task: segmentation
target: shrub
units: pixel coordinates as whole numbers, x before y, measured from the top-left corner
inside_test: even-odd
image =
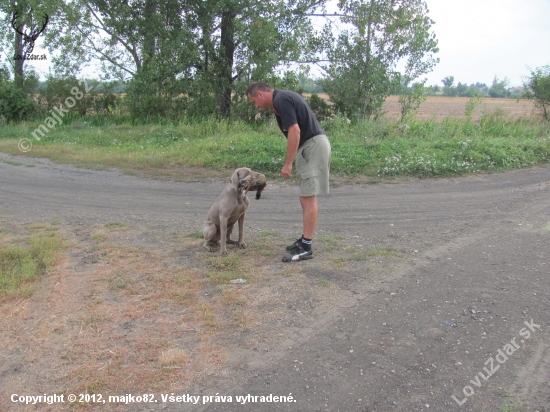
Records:
[[[4,81],[0,81],[0,118],[3,118],[7,122],[18,122],[30,118],[37,110],[37,104],[29,98],[23,91],[19,89],[12,83]]]
[[[330,105],[323,99],[319,97],[315,92],[307,100],[308,104],[314,113],[318,121],[323,121],[331,117],[332,113]]]
[[[531,70],[531,76],[524,81],[524,88],[527,90],[522,97],[536,101],[535,105],[541,112],[543,118],[550,122],[550,65]]]

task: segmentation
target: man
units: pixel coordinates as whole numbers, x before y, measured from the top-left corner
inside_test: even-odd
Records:
[[[258,108],[265,110],[273,110],[279,127],[287,139],[287,151],[285,163],[280,174],[285,178],[290,178],[293,163],[296,158],[296,170],[299,178],[300,198],[303,214],[303,236],[285,249],[289,252],[282,259],[286,262],[304,260],[313,258],[312,243],[318,215],[317,195],[329,193],[329,175],[331,155],[331,147],[328,139],[311,109],[303,97],[297,93],[292,91],[275,89],[264,83],[258,82],[249,86],[246,92],[248,99]]]

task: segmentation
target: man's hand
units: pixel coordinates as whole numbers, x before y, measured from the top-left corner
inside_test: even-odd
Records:
[[[287,179],[291,177],[292,164],[288,165],[285,164],[283,168],[281,170],[281,175],[285,178]]]

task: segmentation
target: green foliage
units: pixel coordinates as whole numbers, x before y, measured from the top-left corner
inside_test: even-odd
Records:
[[[448,87],[449,88],[453,87],[454,81],[454,77],[452,76],[446,76],[442,81],[444,87]]]
[[[455,88],[454,83],[454,76],[448,76],[442,80],[443,86],[443,95],[451,97],[457,96],[462,97],[470,97],[474,98],[478,96],[485,96],[489,94],[489,89],[486,84],[477,82],[476,84],[472,84],[468,87],[467,84],[459,82]],[[498,84],[497,88],[504,94],[501,96],[492,96],[495,97],[509,97],[504,95],[506,91],[505,86],[505,82],[503,86]]]
[[[330,106],[325,100],[320,97],[315,93],[306,99],[310,107],[319,121],[324,121],[332,115],[332,111]]]
[[[540,111],[542,116],[546,121],[550,122],[550,65],[548,65],[531,71],[531,76],[524,80],[524,87],[526,90],[524,93],[524,98],[534,100],[536,106]]]
[[[400,122],[392,122],[384,119],[359,121],[351,121],[339,114],[321,123],[333,145],[331,171],[334,175],[398,176],[449,176],[471,173],[504,170],[548,163],[550,159],[550,123],[542,123],[526,120],[508,121],[500,111],[483,114],[479,120],[447,119],[441,122],[408,120]],[[279,177],[286,153],[286,142],[274,121],[252,125],[237,121],[228,122],[211,118],[198,121],[192,119],[171,124],[132,125],[128,123],[93,126],[88,123],[65,123],[52,130],[39,141],[33,142],[33,149],[39,148],[41,156],[50,157],[55,160],[83,164],[102,164],[127,170],[138,170],[156,174],[168,170],[179,170],[181,165],[198,166],[216,170],[228,170],[245,165],[274,178]],[[24,123],[17,126],[8,125],[0,128],[0,139],[15,139],[15,148],[17,139],[27,134],[37,126]]]
[[[418,83],[414,83],[411,88],[403,88],[405,89],[403,93],[399,95],[398,101],[401,107],[401,121],[411,118],[415,116],[421,104],[426,100],[427,96],[431,89],[424,86],[427,81],[427,79],[422,80],[424,81]]]
[[[53,76],[49,76],[47,80],[39,90],[38,97],[38,103],[41,109],[43,116],[55,108],[62,108],[68,111],[65,120],[74,117],[82,117],[94,113],[100,115],[110,115],[118,109],[121,98],[111,91],[117,86],[116,82],[104,82],[100,84],[98,81],[91,79],[78,79],[72,75],[67,78],[61,78]],[[73,103],[74,99],[74,105],[70,107]]]
[[[509,81],[507,78],[500,80],[495,76],[492,86],[489,89],[489,96],[493,98],[505,98],[510,96],[510,93],[507,88]]]
[[[429,31],[433,23],[427,14],[428,10],[424,0],[384,0],[370,1],[356,0],[339,3],[343,14],[342,21],[352,28],[341,32],[336,41],[332,41],[330,30],[325,33],[330,44],[327,46],[330,63],[326,69],[328,77],[321,83],[333,102],[336,110],[350,118],[367,118],[379,115],[385,98],[395,89],[401,79],[401,74],[396,71],[397,64],[401,62],[405,66],[404,75],[407,79],[407,83],[430,71],[438,61],[434,56],[438,51],[435,35]]]
[[[59,56],[54,61],[56,70],[66,76],[76,74],[80,62],[95,58],[101,62],[104,78],[130,80],[125,104],[134,116],[152,119],[162,115],[171,118],[179,116],[232,118],[232,109],[247,117],[246,109],[242,108],[242,97],[233,98],[242,90],[241,84],[257,80],[267,80],[276,67],[313,55],[318,46],[307,13],[323,5],[324,1],[314,2],[303,0],[288,2],[283,0],[242,2],[220,0],[208,1],[147,0],[140,2],[107,2],[100,0],[78,0],[70,2],[64,1],[56,20],[51,25],[46,42],[51,52]]]
[[[479,96],[474,96],[466,103],[465,112],[465,116],[469,119],[471,119],[471,117],[474,111],[483,101],[483,99]]]
[[[24,290],[29,283],[35,281],[49,269],[55,265],[59,251],[63,247],[63,243],[54,226],[47,226],[45,231],[41,231],[22,240],[22,244],[10,244],[3,239],[0,239],[0,301],[20,295],[29,293],[29,290]]]
[[[302,75],[298,76],[299,84],[300,85],[298,85],[300,89],[304,90],[305,93],[310,93],[314,94],[323,93],[325,92],[322,86],[319,81],[305,76],[303,73]]]
[[[31,99],[20,89],[16,87],[14,83],[6,81],[0,81],[0,120],[4,119],[5,122],[18,122],[30,118],[36,113],[38,108],[35,102]]]

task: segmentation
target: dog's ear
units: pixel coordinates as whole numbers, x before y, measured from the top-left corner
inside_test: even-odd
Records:
[[[231,177],[230,182],[231,186],[238,190],[239,186],[240,179],[239,174],[239,169],[235,170]]]

